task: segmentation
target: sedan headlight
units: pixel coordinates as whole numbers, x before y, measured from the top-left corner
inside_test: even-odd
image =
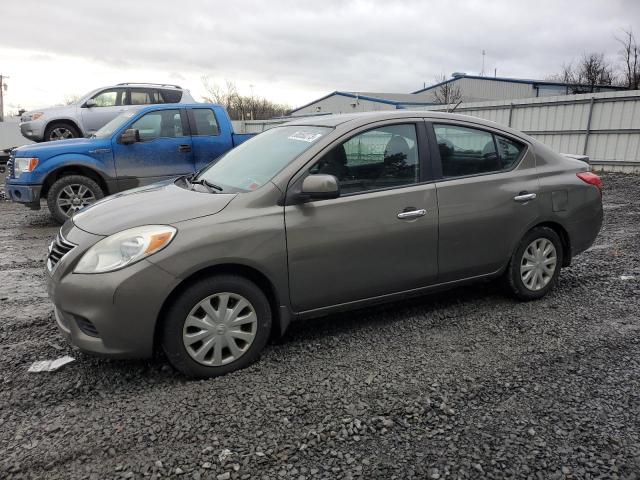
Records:
[[[147,225],[119,232],[101,240],[90,248],[83,256],[74,269],[74,273],[82,273],[87,274],[108,272],[123,268],[151,255],[158,252],[167,246],[175,236],[177,230],[171,226],[157,225]]]
[[[22,173],[26,173],[31,172],[36,168],[39,162],[39,159],[35,157],[16,157],[14,160],[14,177],[19,178]]]

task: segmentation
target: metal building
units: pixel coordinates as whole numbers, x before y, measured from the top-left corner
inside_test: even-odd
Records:
[[[291,111],[290,115],[295,116],[303,116],[329,114],[349,113],[370,111],[389,110],[418,107],[431,105],[435,102],[425,100],[414,94],[390,93],[358,92],[335,91],[327,95]]]
[[[447,88],[460,92],[462,103],[495,100],[506,100],[587,93],[594,93],[625,90],[624,87],[598,85],[594,86],[546,81],[468,75],[463,73],[454,73],[452,78],[411,93],[387,93],[336,91],[291,111],[291,116],[301,116],[399,109],[421,107],[441,103],[436,100],[436,93]]]
[[[479,76],[469,75],[457,72],[452,75],[452,78],[416,91],[412,93],[419,97],[422,101],[437,103],[435,93],[444,88],[457,89],[460,93],[462,102],[474,102],[492,100],[509,100],[513,99],[591,93],[625,90],[625,87],[605,85],[597,85],[573,84],[541,80],[535,80]]]

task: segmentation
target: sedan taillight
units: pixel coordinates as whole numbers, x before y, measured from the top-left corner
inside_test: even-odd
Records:
[[[577,177],[586,183],[595,186],[599,191],[602,196],[603,188],[603,182],[599,176],[591,172],[580,172],[582,173],[577,173]]]

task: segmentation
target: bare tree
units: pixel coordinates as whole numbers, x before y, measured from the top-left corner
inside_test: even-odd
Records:
[[[574,69],[573,65],[570,61],[569,63],[563,63],[560,72],[556,74],[549,75],[546,79],[552,81],[570,84],[575,84],[579,83],[576,78],[576,73]]]
[[[462,99],[462,94],[460,88],[452,81],[446,82],[446,75],[442,75],[435,78],[436,83],[441,83],[434,91],[434,97],[437,103],[448,105],[456,103]]]
[[[614,80],[613,66],[606,61],[603,53],[591,53],[587,54],[583,54],[578,65],[577,72],[576,71],[578,83],[588,85],[592,87],[596,85],[612,85]]]
[[[208,95],[203,97],[203,101],[220,104],[225,107],[233,120],[245,120],[250,119],[261,120],[286,115],[290,109],[289,105],[278,104],[261,97],[240,95],[235,85],[232,81],[226,80],[224,87],[210,81],[208,77],[204,76],[202,78],[203,85]]]
[[[64,105],[69,105],[77,103],[80,100],[81,96],[77,94],[68,94],[64,96]]]
[[[627,30],[623,30],[623,35],[621,38],[615,37],[616,39],[622,46],[619,54],[623,61],[624,65],[624,69],[622,82],[629,90],[636,90],[640,88],[640,52],[632,29]]]

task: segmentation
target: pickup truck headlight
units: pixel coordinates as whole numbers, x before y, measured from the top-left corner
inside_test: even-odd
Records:
[[[101,240],[86,251],[74,269],[74,273],[81,273],[88,274],[109,272],[123,268],[162,250],[172,241],[177,231],[174,227],[162,225],[147,225],[122,231]]]
[[[17,178],[23,173],[32,172],[37,166],[39,162],[39,159],[35,157],[16,157],[14,160],[14,177]]]

